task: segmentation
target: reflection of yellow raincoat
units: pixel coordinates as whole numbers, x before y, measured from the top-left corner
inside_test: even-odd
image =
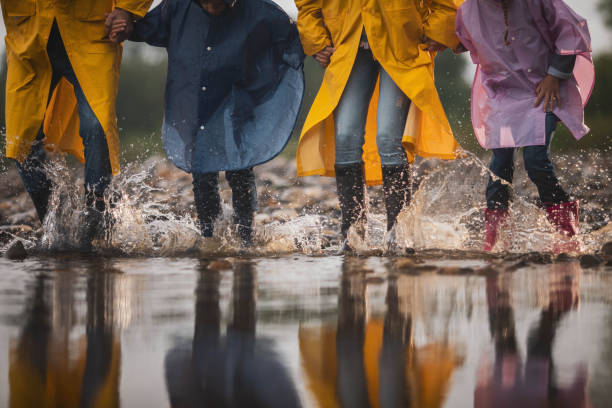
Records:
[[[65,79],[60,82],[48,107],[47,102],[52,74],[51,66],[46,51],[46,47],[54,18],[57,21],[63,42],[77,78],[91,107],[106,133],[112,169],[115,174],[119,172],[119,146],[115,107],[121,56],[121,47],[105,39],[104,15],[116,6],[143,17],[153,0],[2,0],[1,5],[7,32],[6,43],[8,67],[6,93],[6,157],[24,161],[45,117],[45,146],[72,153],[83,161],[83,146],[78,133],[78,115],[76,111],[76,101],[72,87]]]
[[[424,157],[454,158],[457,145],[437,93],[433,79],[433,60],[431,55],[420,48],[419,44],[423,34],[451,48],[455,48],[458,43],[454,30],[456,10],[463,0],[296,0],[298,11],[298,27],[306,54],[312,55],[332,44],[336,50],[325,73],[322,85],[306,120],[297,153],[298,176],[319,175],[334,176],[335,147],[333,113],[339,101],[349,77],[357,53],[362,31],[364,27],[374,56],[412,102],[407,122],[403,143],[410,161],[417,154]],[[367,119],[364,152],[364,160],[368,184],[379,184],[382,178],[379,158],[376,145],[376,109],[378,97],[378,88],[372,99]]]
[[[83,397],[87,341],[83,337],[79,342],[80,349],[77,359],[73,360],[66,353],[69,347],[61,341],[52,342],[46,353],[49,359],[43,367],[39,367],[37,361],[30,361],[27,355],[21,354],[16,346],[11,348],[9,375],[9,384],[10,388],[9,403],[10,408],[26,408],[30,407],[49,408],[76,408],[82,406],[81,401]],[[112,348],[107,372],[103,373],[102,381],[88,385],[94,387],[89,406],[93,408],[108,408],[119,407],[119,380],[121,357],[120,341],[116,336],[112,342]]]
[[[410,391],[413,408],[437,408],[443,405],[450,379],[455,368],[463,362],[453,348],[442,344],[432,344],[415,350],[411,348],[406,351],[405,364],[406,389]],[[324,327],[320,328],[299,328],[299,344],[302,363],[307,381],[307,387],[320,408],[333,408],[342,406],[338,400],[338,365],[336,347],[336,327]],[[367,323],[363,351],[365,375],[370,407],[379,407],[379,393],[380,375],[379,358],[383,345],[383,321],[375,319]]]

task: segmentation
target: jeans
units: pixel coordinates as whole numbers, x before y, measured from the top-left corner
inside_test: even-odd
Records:
[[[221,212],[221,203],[218,184],[219,182],[219,173],[193,173],[193,188],[195,205],[201,229],[204,236],[212,236],[214,222]],[[253,214],[257,209],[257,193],[255,179],[255,175],[252,168],[242,170],[226,172],[226,178],[232,190],[232,202],[235,214],[234,221],[236,224],[249,227],[252,223],[253,219]]]
[[[407,157],[402,144],[403,133],[410,104],[410,101],[378,62],[374,59],[371,51],[360,47],[350,76],[339,103],[334,113],[335,127],[335,164],[342,165],[358,163],[362,161],[365,128],[369,105],[374,91],[379,74],[380,74],[380,89],[377,116],[377,146],[382,165],[399,165],[407,163]]]
[[[523,149],[523,156],[526,170],[529,177],[536,186],[538,190],[541,202],[546,206],[556,205],[570,200],[569,196],[560,185],[555,173],[554,167],[550,159],[550,143],[559,119],[552,113],[546,113],[546,143],[542,146],[528,146]],[[493,156],[489,168],[493,174],[509,183],[513,182],[514,164],[514,148],[493,149]],[[490,176],[486,192],[487,208],[507,210],[510,197],[509,185],[502,184],[501,180],[494,181]]]
[[[52,78],[49,99],[63,76],[73,85],[77,101],[80,124],[79,132],[83,142],[85,159],[85,190],[99,196],[103,195],[112,178],[112,173],[107,142],[103,128],[89,105],[72,67],[59,32],[58,25],[54,22],[47,45],[47,51],[52,67]],[[32,194],[51,188],[51,183],[43,168],[47,158],[43,144],[44,135],[42,126],[32,146],[30,152],[24,163],[17,162],[18,170],[27,191]]]

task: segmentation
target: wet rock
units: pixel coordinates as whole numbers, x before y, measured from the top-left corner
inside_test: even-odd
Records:
[[[9,246],[4,255],[6,259],[15,260],[21,260],[26,259],[28,255],[26,250],[23,244],[20,240],[14,240]]]
[[[584,268],[594,268],[600,266],[604,261],[600,256],[596,255],[588,254],[586,254],[579,257],[581,266]]]
[[[545,254],[536,252],[532,252],[532,253],[527,254],[524,258],[525,261],[529,263],[540,264],[549,264],[553,262],[553,257],[549,254]]]
[[[474,273],[474,269],[467,267],[443,267],[438,269],[438,274],[443,275],[468,275]]]
[[[529,266],[529,263],[525,260],[524,259],[522,260],[507,267],[506,266],[506,271],[511,272],[513,272],[526,267]]]
[[[208,264],[207,269],[217,271],[229,270],[232,269],[232,263],[226,260],[215,260]]]
[[[380,277],[370,277],[366,279],[366,283],[368,284],[375,285],[380,285],[384,283],[385,282],[384,278]]]
[[[569,254],[567,254],[564,252],[560,254],[555,258],[555,261],[560,262],[569,262],[574,260],[577,259]]]
[[[602,247],[600,253],[601,251],[602,256],[607,259],[612,259],[612,241],[608,242],[606,242]]]
[[[414,268],[416,265],[413,259],[410,259],[402,258],[395,261],[395,267],[400,270]]]
[[[487,266],[475,270],[474,273],[475,274],[479,276],[488,276],[496,274],[499,272],[499,268],[497,268],[492,265],[487,265]]]

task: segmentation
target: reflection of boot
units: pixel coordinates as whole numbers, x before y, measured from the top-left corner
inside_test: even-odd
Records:
[[[46,187],[38,191],[30,193],[31,198],[35,207],[37,214],[41,223],[43,223],[48,210],[49,199],[51,194],[51,189],[50,185],[47,189]]]
[[[578,223],[579,221],[579,205],[578,201],[574,201],[546,207],[547,216],[549,221],[555,228],[561,234],[568,237],[572,237],[579,233]]]
[[[396,165],[382,166],[383,182],[383,189],[387,214],[387,230],[389,231],[395,225],[397,218],[403,207],[407,205],[410,199],[410,169],[409,164]]]
[[[347,165],[335,165],[337,189],[342,216],[341,227],[342,238],[346,238],[349,228],[365,218],[365,180],[363,163],[356,163]]]
[[[490,251],[494,248],[498,238],[498,233],[499,229],[505,225],[509,214],[508,210],[498,209],[490,209],[486,208],[485,211],[485,237],[483,247],[483,251]]]

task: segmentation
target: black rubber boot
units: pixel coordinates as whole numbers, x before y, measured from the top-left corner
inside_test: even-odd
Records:
[[[80,244],[81,248],[87,251],[91,250],[93,240],[104,229],[104,217],[106,206],[104,199],[104,195],[98,193],[86,192],[86,207],[83,218],[81,227]]]
[[[395,224],[398,216],[401,211],[410,201],[410,164],[404,164],[402,165],[396,165],[382,166],[383,182],[383,190],[387,215],[387,231],[391,230]]]
[[[214,230],[214,222],[221,212],[221,202],[219,192],[219,185],[218,173],[193,173],[193,188],[196,210],[201,233],[203,237],[212,237]]]
[[[365,218],[365,179],[363,163],[356,163],[347,165],[335,165],[337,191],[342,215],[341,226],[342,237],[346,239],[350,227]]]
[[[30,196],[32,200],[34,205],[41,224],[44,222],[44,219],[48,211],[49,201],[51,193],[51,187],[49,186],[48,188],[44,188],[38,191],[30,193]]]
[[[240,238],[241,246],[246,248],[252,246],[252,241],[254,214],[257,209],[257,192],[255,180],[255,175],[252,168],[242,170],[226,172],[226,178],[232,190],[232,202],[234,210],[234,222],[236,225],[238,237]]]

